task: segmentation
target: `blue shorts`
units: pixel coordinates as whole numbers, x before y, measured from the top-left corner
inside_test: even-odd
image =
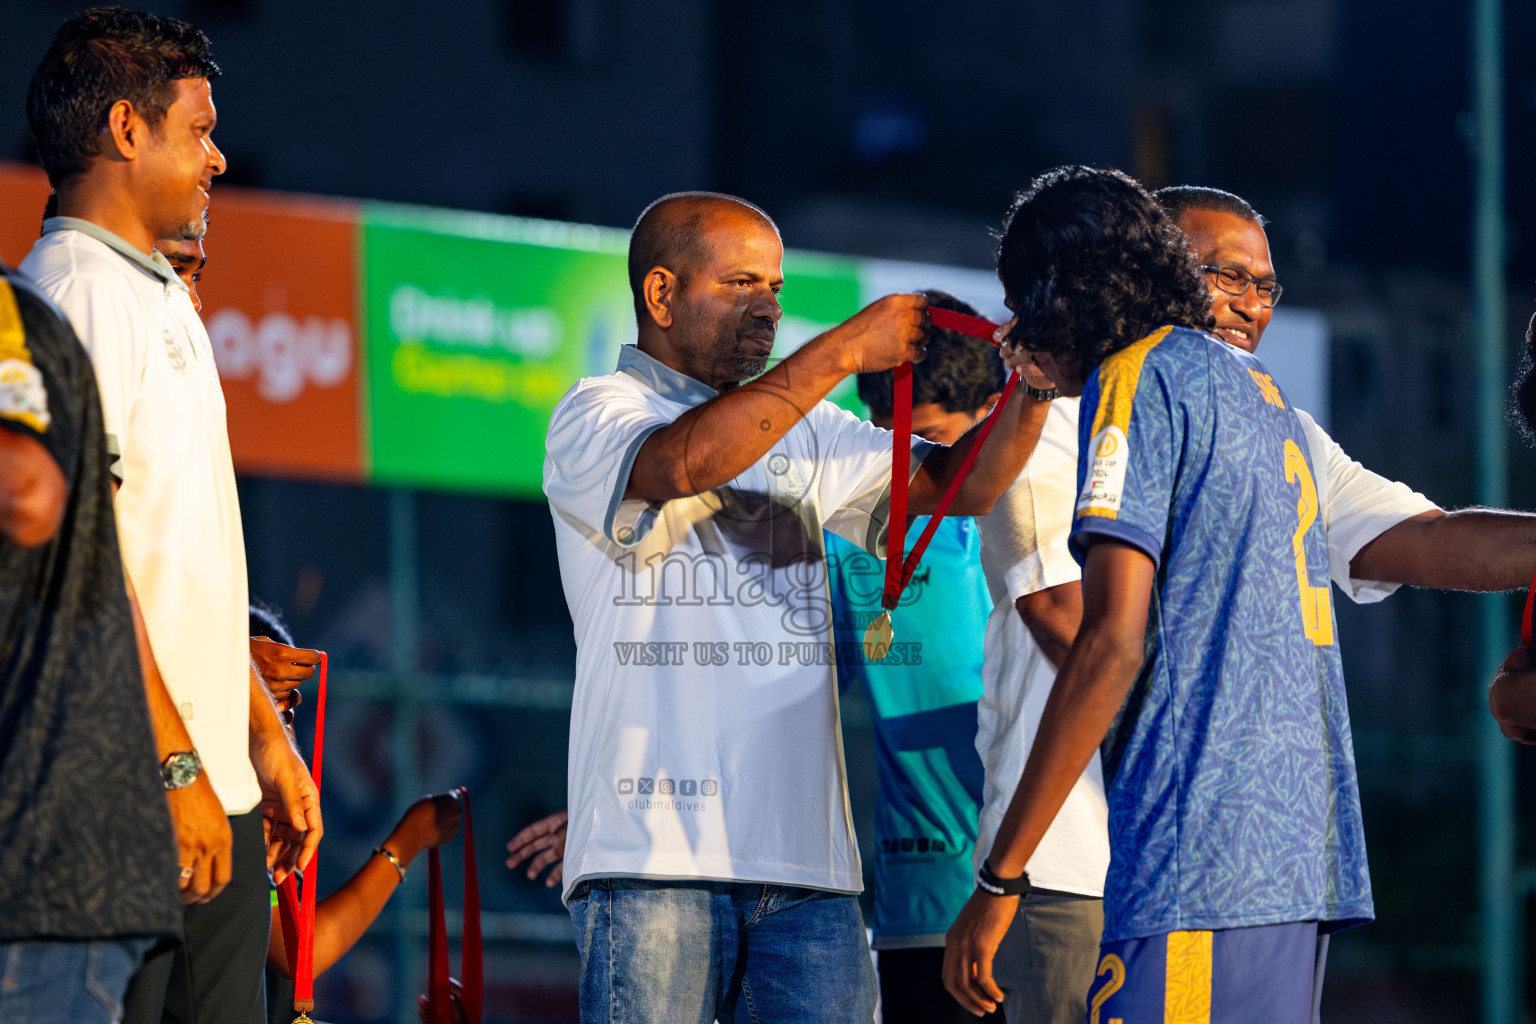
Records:
[[[1311,1024],[1316,1020],[1329,935],[1319,933],[1316,921],[1214,931],[1182,931],[1102,944],[1095,980],[1089,992],[1087,1024]]]

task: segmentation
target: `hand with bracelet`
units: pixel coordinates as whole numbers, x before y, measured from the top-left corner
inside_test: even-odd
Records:
[[[317,903],[313,961],[316,977],[329,968],[358,941],[405,878],[410,865],[422,851],[448,843],[459,833],[462,817],[458,790],[424,797],[411,804],[392,832],[343,886]],[[282,929],[274,906],[267,958],[268,967],[287,977],[289,971]]]

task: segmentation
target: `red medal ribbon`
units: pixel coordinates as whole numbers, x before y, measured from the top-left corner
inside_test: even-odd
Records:
[[[461,787],[459,791],[462,809],[464,845],[464,885],[463,936],[461,946],[461,1002],[466,1020],[471,1024],[480,1024],[483,1010],[483,946],[478,885],[474,847],[471,811],[467,788]],[[426,1024],[453,1024],[448,951],[439,849],[429,849],[429,961]]]
[[[1522,645],[1529,649],[1532,649],[1533,633],[1533,623],[1536,623],[1536,577],[1534,575],[1529,589],[1522,619],[1522,626],[1521,633]]]
[[[940,523],[950,507],[1004,406],[1008,403],[1020,379],[1017,371],[1011,374],[996,406],[980,428],[976,438],[946,489],[919,540],[904,557],[910,474],[912,394],[912,363],[903,363],[894,369],[892,482],[887,545],[886,574],[881,607],[890,612],[896,607]],[[930,307],[928,313],[933,326],[980,338],[996,344],[993,337],[999,326],[987,320],[948,310]]]
[[[297,889],[298,872],[290,873],[280,888],[281,905],[279,915],[291,977],[294,983],[294,1010],[304,1016],[314,1009],[313,990],[313,953],[317,895],[318,850],[304,872],[304,885],[301,897]],[[318,795],[321,786],[328,665],[326,652],[320,652],[311,775]]]

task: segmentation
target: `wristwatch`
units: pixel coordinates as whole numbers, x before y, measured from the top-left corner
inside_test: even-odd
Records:
[[[976,883],[978,888],[995,896],[1025,896],[1031,888],[1027,871],[1023,872],[1016,878],[1005,879],[997,876],[984,859],[977,871]]]
[[[181,789],[193,784],[202,772],[202,765],[199,755],[195,750],[172,752],[160,766],[160,770],[165,790]]]

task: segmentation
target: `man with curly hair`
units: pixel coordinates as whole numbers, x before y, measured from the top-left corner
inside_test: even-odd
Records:
[[[1066,395],[1082,395],[1078,495],[1070,544],[1083,569],[1083,623],[1058,675],[1019,785],[978,874],[978,888],[950,932],[944,979],[955,997],[979,1014],[1000,1002],[991,961],[1030,883],[1023,867],[1102,742],[1111,845],[1101,956],[1087,1004],[1091,1020],[1244,1019],[1305,1022],[1315,1014],[1328,933],[1374,916],[1313,468],[1296,413],[1257,359],[1196,329],[1213,327],[1204,285],[1181,233],[1140,185],[1119,172],[1068,167],[1043,175],[1015,199],[999,248],[999,274],[1015,317],[1010,333]]]

